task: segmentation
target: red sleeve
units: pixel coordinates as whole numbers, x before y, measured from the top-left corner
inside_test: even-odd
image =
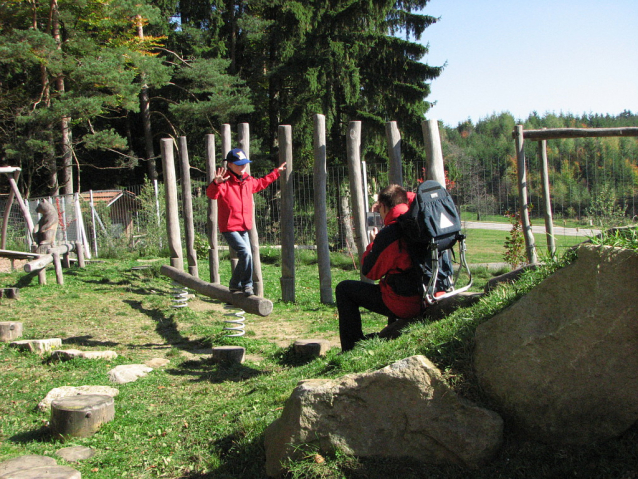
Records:
[[[222,183],[219,185],[213,181],[208,185],[206,192],[206,194],[209,199],[213,199],[213,200],[218,198],[220,194],[220,186],[225,183]]]
[[[258,179],[254,179],[253,184],[252,192],[255,193],[260,191],[264,189],[280,177],[280,170],[277,168],[267,175],[263,177]]]

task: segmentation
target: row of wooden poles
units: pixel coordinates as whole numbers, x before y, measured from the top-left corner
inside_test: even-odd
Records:
[[[198,277],[197,257],[194,245],[194,231],[189,160],[186,137],[179,137],[177,145],[181,168],[183,210],[188,274],[180,273],[184,268],[181,238],[174,153],[175,142],[172,138],[162,139],[161,148],[164,176],[168,241],[171,268],[164,268],[163,272],[183,285]],[[280,283],[283,301],[295,302],[295,272],[294,197],[292,177],[294,166],[292,147],[292,129],[290,125],[280,125],[278,129],[279,162],[288,164],[280,178],[281,200],[281,238],[282,272]],[[327,176],[325,116],[317,113],[314,118],[314,213],[321,303],[333,304],[327,224],[326,187]],[[347,158],[355,242],[360,259],[368,243],[366,216],[368,207],[365,190],[365,162],[361,161],[360,151],[361,141],[361,121],[353,121],[349,123],[346,141]],[[436,120],[423,121],[422,128],[427,158],[426,179],[433,179],[445,186],[445,177],[438,125]],[[388,184],[403,184],[401,149],[401,137],[396,121],[386,123],[386,133],[389,159]],[[217,200],[209,200],[207,224],[209,251],[210,284],[219,285],[219,249],[217,229]],[[253,279],[256,296],[261,297],[264,291],[259,252],[259,241],[257,229],[254,225],[249,234],[252,248],[254,269]],[[214,178],[216,169],[215,136],[209,133],[206,137],[207,155],[206,169],[208,183]],[[238,125],[238,146],[250,157],[249,124],[242,123]],[[231,150],[231,125],[223,124],[221,131],[221,159]],[[207,286],[208,295],[219,298],[234,298],[239,295],[228,295],[226,287],[212,288]],[[231,268],[235,267],[236,261],[231,253]]]
[[[547,140],[594,137],[638,137],[638,127],[606,128],[565,128],[530,130],[524,130],[523,125],[517,125],[512,133],[516,148],[518,183],[521,221],[525,239],[527,260],[531,264],[536,264],[538,260],[536,248],[529,215],[530,204],[528,198],[527,187],[526,162],[524,146],[525,139],[539,142],[539,151],[541,162],[542,192],[547,245],[549,256],[555,258],[556,250],[553,222],[547,151]]]

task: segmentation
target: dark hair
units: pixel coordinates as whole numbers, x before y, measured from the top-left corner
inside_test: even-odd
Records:
[[[397,205],[404,203],[408,203],[407,191],[399,185],[393,184],[384,188],[379,192],[378,197],[378,202],[383,204],[388,208],[392,208]]]

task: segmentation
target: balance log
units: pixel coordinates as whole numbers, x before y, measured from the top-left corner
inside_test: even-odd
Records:
[[[191,289],[203,295],[232,304],[244,310],[245,312],[262,316],[267,316],[273,311],[273,304],[270,300],[260,297],[254,295],[246,297],[241,292],[231,293],[227,287],[220,285],[206,282],[174,267],[166,265],[162,265],[160,271],[164,275],[172,279],[178,283]]]
[[[107,395],[92,394],[88,395],[68,396],[51,402],[51,413],[50,426],[52,434],[60,437],[87,437],[92,435],[104,424],[111,421],[115,417],[114,402],[114,398]]]

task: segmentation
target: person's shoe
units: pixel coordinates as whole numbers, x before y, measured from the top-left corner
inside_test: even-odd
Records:
[[[229,286],[229,291],[232,293],[241,292],[242,290],[241,288],[237,287],[235,287]]]
[[[243,292],[244,296],[248,297],[254,295],[254,291],[253,288],[249,287],[247,288],[245,288]]]

